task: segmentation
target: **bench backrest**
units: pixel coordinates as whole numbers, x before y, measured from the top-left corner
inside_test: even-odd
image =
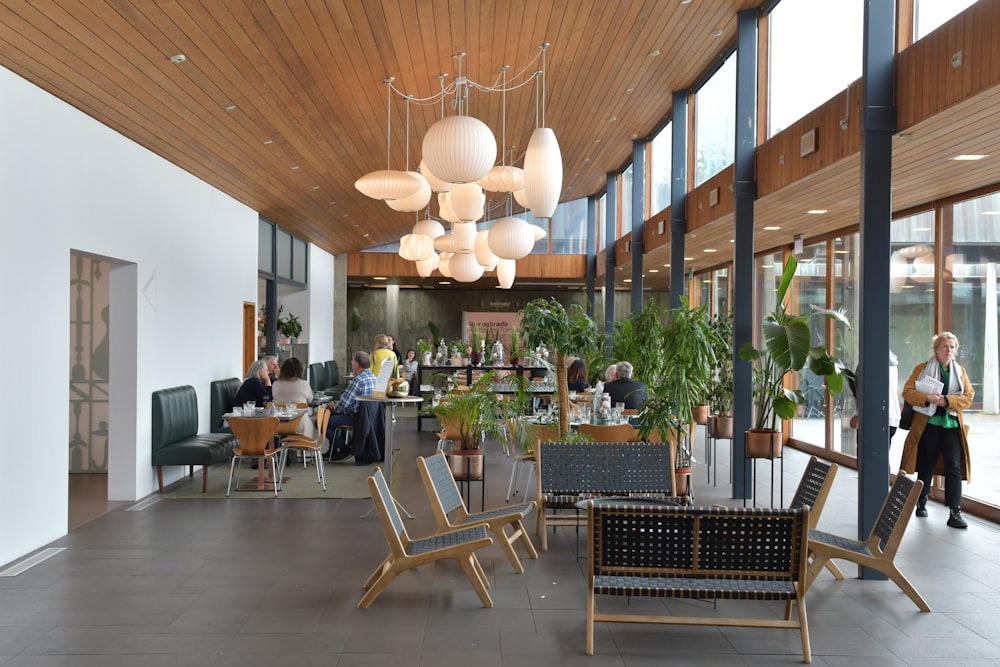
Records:
[[[226,433],[231,431],[228,427],[223,426],[223,416],[233,408],[233,399],[242,383],[240,379],[235,377],[221,380],[212,381],[210,385],[210,430],[214,433]]]
[[[922,482],[909,478],[900,471],[883,504],[867,541],[873,552],[879,549],[887,558],[891,560],[899,546],[909,520],[913,513],[913,508],[922,489]]]
[[[197,435],[198,431],[198,414],[197,395],[195,389],[190,384],[154,391],[152,395],[152,448],[154,452],[172,443]]]
[[[669,493],[673,487],[673,471],[670,465],[669,444],[641,442],[598,442],[592,443],[538,442],[537,461],[540,494],[561,495],[588,493],[608,495],[622,495],[638,493]]]
[[[313,392],[325,390],[328,386],[326,368],[323,363],[313,363],[309,365],[309,374],[308,381]]]
[[[776,581],[799,581],[805,576],[806,564],[809,508],[785,509],[720,507],[677,507],[617,501],[600,501],[589,506],[590,543],[589,568],[592,575],[626,576],[631,575],[680,577],[760,579]]]

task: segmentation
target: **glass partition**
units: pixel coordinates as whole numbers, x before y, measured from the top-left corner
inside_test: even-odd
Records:
[[[620,186],[621,216],[618,222],[618,227],[617,238],[621,238],[631,232],[632,226],[632,198],[633,166],[630,164],[622,173],[619,179]]]
[[[805,314],[811,312],[811,306],[825,309],[827,302],[827,275],[828,267],[827,242],[806,245],[798,257],[798,268],[788,292],[788,309],[790,313]],[[804,398],[797,415],[790,423],[790,436],[798,440],[821,447],[826,447],[826,416],[828,397],[824,379],[805,367],[794,377],[789,378],[790,388],[799,390]],[[811,345],[820,345],[826,341],[826,318],[809,318]]]
[[[559,204],[556,209],[551,221],[551,253],[556,254],[586,254],[587,219],[588,207],[586,198],[581,198]]]
[[[913,25],[913,34],[914,40],[919,40],[958,14],[974,4],[977,0],[914,0]]]
[[[859,280],[858,270],[860,255],[859,234],[850,234],[832,239],[830,243],[831,253],[830,264],[833,268],[831,308],[842,309],[853,327],[849,330],[839,325],[832,327],[831,352],[843,360],[848,369],[856,372],[858,364],[859,306],[857,285]],[[832,398],[833,408],[832,439],[831,446],[833,450],[856,456],[857,450],[857,430],[850,428],[850,420],[857,412],[856,396],[846,387],[843,392]]]
[[[650,142],[649,159],[649,165],[647,169],[647,175],[650,185],[650,204],[649,211],[651,216],[667,208],[670,204],[671,193],[672,163],[672,123],[667,123]]]
[[[695,188],[733,162],[735,147],[735,90],[736,60],[735,52],[728,57],[723,65],[696,93],[694,130],[695,142]]]

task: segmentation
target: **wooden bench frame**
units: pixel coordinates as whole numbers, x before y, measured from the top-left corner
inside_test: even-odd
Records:
[[[547,551],[547,526],[584,525],[586,518],[578,513],[575,502],[590,497],[625,496],[649,497],[672,500],[680,504],[687,504],[688,499],[673,495],[674,482],[672,448],[668,442],[539,442],[536,447],[537,485],[537,503],[536,532],[541,538],[540,544],[543,551]],[[572,514],[557,514],[548,510],[573,510]]]
[[[811,663],[805,600],[808,545],[809,508],[785,509],[713,507],[703,508],[655,505],[624,500],[588,502],[588,580],[586,653],[593,655],[594,622],[654,623],[800,629],[804,662]],[[784,619],[734,617],[657,615],[596,612],[596,595],[695,599],[767,600],[785,601]],[[792,602],[797,603],[796,619],[792,619]]]

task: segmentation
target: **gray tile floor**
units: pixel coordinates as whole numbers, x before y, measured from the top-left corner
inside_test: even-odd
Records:
[[[140,511],[118,508],[49,545],[66,550],[16,577],[0,577],[0,666],[215,665],[317,665],[343,667],[362,665],[519,665],[768,665],[801,663],[798,633],[782,630],[618,624],[597,626],[594,657],[585,656],[584,561],[577,557],[578,539],[572,528],[558,528],[539,560],[525,560],[525,574],[514,574],[497,546],[490,547],[480,558],[490,579],[495,608],[485,610],[453,561],[404,573],[366,610],[355,609],[363,581],[388,551],[378,519],[359,517],[371,506],[368,500],[290,500],[256,499],[159,501]],[[935,611],[924,615],[890,582],[857,579],[854,565],[843,565],[849,580],[839,583],[824,573],[807,596],[814,665],[1000,665],[1000,529],[972,517],[967,532],[945,527],[946,510],[935,504],[928,519],[912,519],[897,561]],[[413,420],[401,417],[396,426],[396,496],[418,518],[405,524],[413,537],[431,532],[433,523],[412,457],[435,452],[434,434],[416,432]],[[822,529],[851,536],[856,532],[855,472],[842,469],[821,522]],[[664,606],[686,615],[723,613],[740,604],[739,614],[780,615],[781,605],[760,602],[720,603],[718,612],[705,602],[669,602]],[[494,445],[488,452],[487,505],[503,504],[511,464]],[[718,468],[719,487],[706,484],[706,465],[698,464],[695,475],[698,503],[736,503],[728,498],[728,465]],[[807,457],[788,450],[784,467],[786,500],[792,494]],[[759,498],[769,496],[767,464],[760,465]],[[720,443],[720,459],[728,456],[727,442]]]

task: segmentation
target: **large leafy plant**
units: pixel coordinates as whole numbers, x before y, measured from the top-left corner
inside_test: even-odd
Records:
[[[498,371],[494,370],[484,374],[465,391],[458,391],[444,395],[438,405],[430,408],[431,412],[457,432],[460,444],[459,449],[480,449],[485,437],[505,437],[508,420],[526,412],[532,396],[527,387],[527,379],[521,376],[509,375],[503,378],[505,383],[512,383],[515,392],[505,397],[499,395],[493,390],[498,378]],[[447,376],[443,374],[436,374],[436,380]]]
[[[715,339],[715,370],[709,384],[708,401],[715,412],[722,416],[729,416],[732,411],[734,380],[734,362],[733,358],[734,336],[734,328],[732,314],[717,314],[711,318],[710,323],[717,335]]]
[[[812,306],[809,314],[792,315],[788,311],[787,298],[798,264],[794,256],[789,256],[784,267],[773,312],[766,315],[762,324],[762,347],[756,349],[749,341],[740,348],[740,358],[753,364],[753,393],[757,409],[755,430],[776,430],[780,419],[790,419],[795,416],[798,405],[804,403],[805,397],[799,390],[785,387],[785,378],[789,373],[801,371],[805,366],[816,375],[825,378],[827,389],[834,394],[842,392],[846,376],[844,363],[837,357],[829,353],[824,345],[813,345],[809,322],[814,317],[827,318],[850,329],[851,325],[843,309],[835,310],[823,309]]]

